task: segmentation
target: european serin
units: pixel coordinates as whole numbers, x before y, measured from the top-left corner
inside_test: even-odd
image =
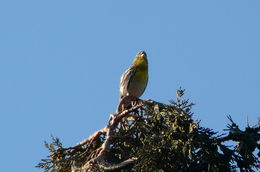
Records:
[[[148,63],[147,56],[145,52],[146,51],[142,51],[137,53],[135,58],[131,66],[125,71],[121,77],[120,86],[120,100],[121,100],[126,96],[132,96],[138,98],[142,95],[147,85],[148,81]]]

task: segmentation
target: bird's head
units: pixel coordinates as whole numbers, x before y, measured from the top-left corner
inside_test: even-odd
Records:
[[[145,51],[142,51],[137,53],[135,58],[133,62],[134,67],[135,66],[144,67],[148,67],[148,64],[147,55]]]

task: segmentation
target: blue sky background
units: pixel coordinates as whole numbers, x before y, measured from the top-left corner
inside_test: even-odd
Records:
[[[49,154],[43,145],[43,140],[50,140],[51,134],[60,138],[66,147],[74,145],[105,125],[110,114],[114,112],[118,103],[119,91],[118,85],[121,74],[131,63],[136,53],[141,50],[145,50],[148,54],[150,75],[148,87],[142,98],[146,99],[150,98],[164,103],[176,98],[175,90],[181,86],[186,89],[186,97],[196,104],[193,110],[195,114],[194,118],[201,120],[202,125],[221,132],[225,127],[228,121],[226,115],[230,114],[239,125],[244,127],[248,118],[250,124],[255,124],[260,112],[259,92],[260,84],[259,74],[260,70],[260,1],[256,0],[245,1],[241,0],[158,1],[86,1],[48,0],[40,1],[30,0],[16,1],[0,1],[0,112],[1,154],[0,159],[2,171],[23,171],[29,172],[42,171],[33,167]]]

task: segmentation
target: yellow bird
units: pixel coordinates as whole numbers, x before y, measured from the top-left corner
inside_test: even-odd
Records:
[[[132,96],[138,98],[142,95],[146,88],[148,81],[148,66],[147,53],[146,55],[145,51],[142,51],[137,53],[135,58],[130,67],[125,71],[121,77],[120,84],[120,101],[126,96]]]

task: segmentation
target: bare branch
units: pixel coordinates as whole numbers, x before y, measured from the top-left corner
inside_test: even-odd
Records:
[[[133,107],[118,114],[111,114],[110,117],[109,121],[107,126],[106,126],[102,129],[98,131],[97,131],[87,139],[84,140],[77,145],[73,147],[67,148],[70,149],[76,149],[88,143],[90,143],[97,139],[101,134],[106,134],[106,136],[105,140],[100,148],[98,148],[97,153],[97,154],[82,167],[72,167],[72,172],[85,172],[90,170],[94,164],[99,164],[109,169],[114,169],[121,168],[128,165],[132,163],[136,160],[136,158],[132,158],[122,162],[120,164],[112,165],[104,158],[106,154],[109,150],[112,143],[112,141],[115,137],[113,136],[114,132],[114,130],[121,120],[123,118],[132,112],[143,106],[144,105],[140,104]]]

